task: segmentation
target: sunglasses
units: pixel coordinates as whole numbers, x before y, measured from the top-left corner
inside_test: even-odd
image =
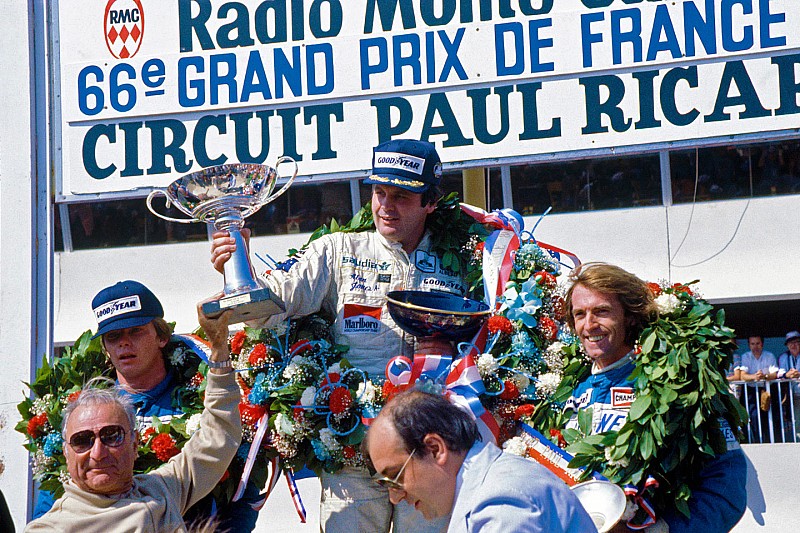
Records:
[[[123,427],[118,425],[110,425],[101,428],[97,433],[91,430],[86,430],[77,432],[70,437],[69,444],[76,453],[83,453],[91,449],[94,445],[96,438],[99,438],[102,444],[106,446],[115,448],[121,446],[125,440],[126,433]]]
[[[414,455],[416,450],[412,450],[411,453],[403,464],[401,468],[393,479],[391,479],[385,476],[382,476],[377,473],[371,478],[378,484],[388,489],[405,490],[403,483],[399,482],[400,479],[406,467]]]

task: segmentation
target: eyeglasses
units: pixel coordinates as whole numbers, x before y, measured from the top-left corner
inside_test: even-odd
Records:
[[[385,476],[382,476],[377,473],[373,476],[373,480],[380,485],[388,489],[405,490],[403,483],[399,482],[404,470],[414,455],[416,450],[413,449],[411,453],[403,464],[401,468],[393,479],[391,479]]]
[[[102,444],[106,446],[115,448],[121,446],[124,442],[126,433],[123,427],[118,425],[110,425],[101,428],[97,433],[91,430],[86,430],[77,432],[70,437],[69,444],[76,453],[83,453],[91,449],[94,445],[96,438],[99,438]]]

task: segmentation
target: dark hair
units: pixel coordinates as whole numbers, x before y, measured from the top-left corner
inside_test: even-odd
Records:
[[[436,185],[431,185],[425,192],[421,193],[421,206],[425,207],[430,204],[436,204],[441,197],[443,196],[443,192],[440,186]]]
[[[748,343],[751,338],[756,338],[760,339],[760,340],[763,345],[764,341],[764,337],[761,335],[757,335],[757,334],[755,335],[748,335],[747,339]]]
[[[433,433],[441,436],[450,451],[468,451],[476,441],[481,439],[476,423],[470,415],[438,394],[433,394],[412,389],[398,395],[383,408],[381,415],[389,417],[408,452],[414,451],[421,456],[428,454],[423,440],[426,435]]]
[[[605,263],[588,263],[578,267],[570,273],[569,279],[572,283],[567,292],[565,302],[568,324],[574,330],[575,324],[572,309],[572,295],[575,287],[581,285],[589,289],[603,293],[615,295],[624,309],[625,316],[633,320],[633,325],[626,330],[626,342],[632,345],[637,341],[640,334],[647,325],[658,317],[658,309],[655,304],[653,294],[645,282],[633,274],[617,266]]]

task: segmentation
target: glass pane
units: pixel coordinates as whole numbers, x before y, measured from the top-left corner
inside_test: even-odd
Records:
[[[674,203],[686,203],[694,200],[703,201],[750,197],[755,196],[764,196],[780,194],[792,194],[800,192],[800,141],[794,140],[761,144],[724,146],[676,151],[670,153],[671,179]]]
[[[541,215],[551,206],[554,213],[617,208],[660,204],[661,197],[660,184],[660,168],[658,154],[641,155],[522,165],[511,167],[511,178],[514,208],[524,215]]]
[[[254,235],[267,235],[310,232],[324,224],[328,224],[334,217],[339,223],[351,219],[350,191],[348,182],[326,182],[319,184],[300,184],[291,186],[284,194],[271,203],[264,206],[256,213],[247,219],[247,227],[251,228]]]

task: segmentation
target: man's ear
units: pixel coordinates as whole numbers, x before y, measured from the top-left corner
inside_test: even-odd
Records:
[[[445,441],[441,436],[435,433],[429,433],[422,439],[427,453],[431,455],[435,462],[440,465],[444,465],[448,461],[450,454]]]

